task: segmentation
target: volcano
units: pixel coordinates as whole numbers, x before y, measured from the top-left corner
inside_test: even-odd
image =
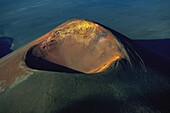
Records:
[[[161,44],[165,43],[165,41],[150,41],[148,42],[140,40],[136,41],[130,39],[114,30],[96,22],[93,22],[82,19],[74,19],[66,22],[57,27],[43,36],[0,59],[0,113],[114,113],[112,112],[121,113],[130,113],[134,112],[145,113],[168,113],[170,106],[170,76],[169,66],[170,68],[169,52],[164,50],[168,50],[168,46],[161,48]],[[164,49],[163,55],[160,53]],[[166,46],[168,42],[170,41],[166,40]],[[155,47],[160,49],[154,49]]]

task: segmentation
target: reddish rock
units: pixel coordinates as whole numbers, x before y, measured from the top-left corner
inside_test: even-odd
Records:
[[[116,37],[107,30],[101,26],[95,23],[84,20],[73,20],[66,22],[58,27],[52,32],[51,32],[49,37],[48,38],[48,39],[42,42],[35,47],[33,51],[33,54],[46,60],[75,70],[85,73],[96,73],[100,72],[104,70],[113,62],[120,59],[121,58],[125,57],[124,51],[121,44],[117,41]]]

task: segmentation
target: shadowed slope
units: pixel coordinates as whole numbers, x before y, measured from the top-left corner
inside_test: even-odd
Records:
[[[0,37],[0,58],[12,52],[11,45],[12,47],[13,39],[12,38],[6,37]]]
[[[150,50],[158,55],[163,56],[161,57],[165,57],[170,60],[170,39],[152,39],[148,40],[134,40],[134,42]]]

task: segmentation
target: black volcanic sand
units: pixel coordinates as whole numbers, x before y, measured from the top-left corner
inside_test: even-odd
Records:
[[[169,113],[170,97],[169,99],[170,91],[170,86],[169,88],[170,81],[167,76],[162,76],[154,72],[150,71],[146,73],[140,68],[133,69],[129,66],[128,66],[126,61],[121,60],[117,67],[115,64],[110,66],[105,72],[98,74],[86,75],[88,74],[76,74],[55,72],[45,71],[40,71],[36,72],[26,80],[15,87],[6,91],[0,95],[0,113],[115,113],[113,112],[120,113]]]

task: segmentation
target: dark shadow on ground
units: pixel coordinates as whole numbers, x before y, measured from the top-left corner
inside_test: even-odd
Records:
[[[11,49],[13,41],[13,38],[5,37],[0,37],[0,58],[1,58],[6,55],[12,52],[14,50]]]
[[[169,58],[170,60],[170,39],[154,39],[152,40],[135,40],[134,42],[147,48],[154,52],[163,57]]]
[[[135,49],[138,53],[148,65],[156,70],[161,72],[162,73],[166,75],[170,75],[170,69],[169,71],[170,63],[170,39],[159,39],[157,40],[135,40],[133,41],[133,45],[135,48]]]
[[[135,98],[136,100],[132,103],[125,100],[121,100],[113,98],[114,97],[100,96],[92,96],[94,97],[89,97],[85,98],[82,100],[77,101],[73,103],[72,103],[66,107],[59,111],[53,112],[56,113],[153,113],[153,108],[146,105],[146,101],[145,103],[144,100],[140,100],[136,98]]]
[[[166,90],[167,91],[161,91],[161,90],[157,92],[149,92],[151,93],[146,95],[148,96],[145,97],[148,101],[150,105],[154,108],[159,110],[160,111],[162,112],[160,113],[169,113],[170,109],[170,91]]]
[[[116,99],[99,96],[94,96],[96,97],[91,97],[85,98],[82,100],[80,100],[76,102],[72,103],[65,108],[64,108],[61,110],[57,112],[53,112],[56,113],[120,113],[121,111],[121,106],[124,106],[122,102],[120,102],[117,100]]]

